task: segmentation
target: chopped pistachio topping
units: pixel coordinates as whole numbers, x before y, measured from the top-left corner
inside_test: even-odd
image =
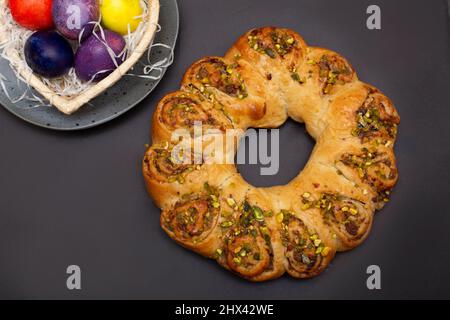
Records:
[[[324,247],[321,253],[324,257],[328,255],[331,249],[330,247]]]
[[[236,206],[236,202],[233,198],[229,197],[231,198],[227,198],[227,204],[232,208],[234,208]]]
[[[328,55],[326,54],[322,56],[317,64],[319,67],[319,80],[323,83],[323,87],[322,92],[325,94],[331,93],[330,92],[332,88],[335,84],[342,84],[351,81],[352,77],[352,71],[345,61],[341,59],[335,55]]]
[[[385,180],[390,180],[396,178],[396,172],[395,168],[392,168],[393,163],[389,158],[386,153],[373,150],[372,151],[364,147],[359,154],[343,154],[340,161],[347,166],[353,169],[355,169],[358,174],[359,178],[365,181],[370,185],[373,186],[373,176],[376,175],[378,179]],[[363,189],[363,194],[368,194],[367,190]],[[374,169],[369,172],[370,167]]]
[[[185,183],[185,178],[189,173],[193,171],[193,164],[186,164],[182,161],[178,161],[172,157],[172,153],[170,148],[164,144],[159,148],[155,148],[152,156],[144,159],[145,163],[149,166],[153,166],[156,170],[161,173],[162,177],[163,175],[168,183],[172,183],[177,182],[181,184]]]
[[[228,228],[232,226],[233,224],[233,222],[231,221],[225,221],[223,222],[219,225],[223,228]]]
[[[233,97],[241,99],[248,97],[248,95],[245,84],[240,73],[237,71],[238,63],[226,64],[223,61],[216,58],[211,58],[200,67],[196,74],[196,78],[201,84],[199,89],[201,93],[205,94],[210,102],[215,102],[216,99],[214,95],[205,88],[207,87],[213,87]]]
[[[276,30],[270,33],[269,37],[264,37],[258,30],[254,30],[248,37],[248,41],[249,47],[258,52],[263,53],[270,57],[270,58],[274,59],[278,56],[283,57],[288,54],[296,47],[298,43],[294,37],[289,34],[285,32],[281,32]]]
[[[320,247],[319,246],[322,242],[322,240],[320,239],[316,239],[314,240],[314,244],[316,247]]]
[[[322,251],[324,247],[321,246],[317,248],[315,252],[316,255],[320,254]]]
[[[284,216],[283,212],[281,212],[276,215],[276,220],[278,223],[282,223],[284,218]]]
[[[212,204],[214,208],[219,208],[220,207],[220,203],[218,201],[214,201]]]
[[[263,221],[264,219],[264,214],[261,208],[257,207],[258,206],[253,206],[253,210],[254,216],[257,221]]]
[[[336,223],[344,227],[347,232],[353,236],[357,235],[359,229],[358,224],[365,218],[360,213],[355,203],[355,200],[341,195],[328,193],[322,193],[319,198],[315,200],[302,198],[303,205],[302,208],[316,208],[321,210],[325,223]],[[312,235],[311,240],[317,240],[317,235]]]
[[[301,208],[302,210],[306,210],[310,208],[311,206],[311,204],[309,203],[304,203]]]
[[[291,78],[295,81],[301,84],[303,84],[305,81],[305,79],[300,76],[297,72],[292,72],[291,74]]]
[[[289,44],[292,45],[295,41],[296,40],[292,37],[290,37],[285,41]]]
[[[239,265],[239,263],[240,265],[242,260],[241,257],[234,257],[233,259],[233,263],[234,262]]]
[[[380,107],[383,108],[375,99],[369,96],[366,100],[363,106],[360,107],[356,113],[356,127],[351,131],[352,135],[360,138],[364,142],[376,138],[376,136],[380,134],[390,139],[395,139],[397,132],[397,125],[390,119],[382,119],[379,109]],[[388,139],[384,144],[390,145],[391,143]]]

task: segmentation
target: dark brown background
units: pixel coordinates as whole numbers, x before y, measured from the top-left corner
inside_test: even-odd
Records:
[[[105,125],[82,132],[62,133],[33,127],[0,109],[0,298],[229,298],[233,299],[384,298],[450,298],[449,125],[449,37],[448,10],[446,1],[372,1],[226,0],[180,0],[181,24],[175,62],[158,87],[142,104],[123,116]],[[159,228],[159,211],[146,195],[140,171],[140,161],[149,139],[150,120],[155,104],[167,93],[177,88],[184,71],[191,63],[204,55],[222,55],[238,36],[251,27],[273,25],[292,28],[302,34],[309,44],[331,48],[347,57],[359,73],[360,78],[380,88],[394,101],[402,118],[396,150],[401,177],[390,203],[376,217],[372,233],[364,244],[351,252],[339,254],[330,267],[322,276],[306,281],[298,281],[288,277],[261,284],[248,283],[223,270],[214,263],[181,248],[170,240]],[[270,185],[289,181],[303,166],[313,145],[302,126],[289,121],[281,130],[281,171],[276,177],[258,177],[258,166],[239,167],[246,178],[257,185]],[[65,269],[71,263],[82,267],[82,291],[67,291]],[[382,10],[382,31],[366,30],[366,9],[369,4],[378,4]],[[382,291],[369,291],[366,287],[366,267],[372,264],[380,265],[382,272]]]

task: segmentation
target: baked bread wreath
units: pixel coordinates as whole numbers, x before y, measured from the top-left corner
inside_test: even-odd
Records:
[[[225,268],[251,281],[262,281],[277,278],[286,272],[297,278],[309,278],[317,275],[325,269],[337,252],[351,249],[363,242],[370,232],[374,212],[386,203],[398,177],[393,148],[400,119],[391,101],[377,89],[360,81],[351,65],[337,53],[324,48],[308,47],[300,35],[289,29],[265,27],[251,30],[241,37],[223,57],[206,57],[194,63],[185,74],[180,90],[165,96],[158,105],[154,114],[152,129],[153,145],[147,150],[143,162],[143,172],[148,192],[162,211],[160,224],[170,237],[181,245],[215,260]],[[267,188],[257,188],[250,185],[240,176],[234,165],[205,161],[209,154],[188,155],[203,161],[180,163],[172,159],[172,150],[179,141],[172,140],[171,133],[183,127],[194,138],[187,143],[197,140],[192,128],[195,121],[201,121],[204,129],[215,128],[218,135],[230,128],[245,129],[252,127],[273,129],[284,123],[288,117],[305,124],[308,132],[317,142],[308,162],[299,175],[286,185]],[[234,154],[235,148],[222,152]]]

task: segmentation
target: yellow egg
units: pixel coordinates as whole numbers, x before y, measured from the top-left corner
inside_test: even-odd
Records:
[[[141,17],[143,13],[143,9],[140,4],[140,0],[100,0],[100,7],[102,18],[102,22],[105,27],[110,30],[118,33],[124,35],[128,34],[128,24],[130,27],[130,32],[134,32],[138,26],[141,21]]]

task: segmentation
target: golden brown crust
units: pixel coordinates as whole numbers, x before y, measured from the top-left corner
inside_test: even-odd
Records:
[[[160,143],[173,140],[173,134],[177,129],[181,134],[186,130],[192,137],[194,133],[194,124],[197,122],[201,123],[202,131],[211,130],[225,132],[226,129],[233,127],[232,123],[221,111],[214,108],[214,106],[201,96],[191,93],[183,91],[177,91],[165,96],[158,105],[153,116],[152,129],[152,137],[153,143]]]
[[[172,208],[164,210],[161,215],[161,226],[170,237],[185,247],[195,251],[207,257],[213,257],[215,250],[220,244],[220,229],[219,225],[220,213],[220,206],[217,200],[217,193],[214,187],[210,187],[206,190],[185,194]]]
[[[216,109],[220,110],[230,118],[236,126],[245,129],[254,121],[260,120],[266,113],[266,106],[264,96],[265,92],[263,87],[260,84],[264,81],[259,77],[255,76],[253,69],[248,64],[240,63],[237,59],[229,62],[220,57],[206,57],[191,65],[185,74],[182,83],[182,89],[187,91],[194,92],[205,97],[208,101],[212,103]]]
[[[294,214],[289,211],[283,211],[278,215],[281,226],[282,242],[285,248],[285,270],[292,276],[298,278],[311,278],[323,272],[333,258],[335,253],[333,243],[327,239],[326,235],[322,235],[317,227],[309,225],[305,222],[307,218],[303,216]]]
[[[392,102],[377,89],[358,80],[356,73],[347,60],[334,51],[316,47],[308,47],[302,37],[292,30],[270,27],[248,30],[223,57],[206,57],[194,63],[185,73],[180,91],[169,94],[158,104],[153,120],[153,145],[146,153],[143,163],[143,170],[148,192],[162,210],[161,225],[168,235],[183,246],[215,260],[226,269],[250,281],[262,281],[278,278],[286,272],[296,278],[311,278],[324,271],[337,252],[354,248],[366,239],[371,229],[374,211],[383,207],[398,179],[395,155],[393,149],[400,118]],[[201,163],[175,163],[173,149],[181,138],[172,136],[176,129],[186,129],[181,144],[194,144],[200,139],[208,144],[215,137],[232,128],[245,130],[250,127],[279,127],[288,117],[303,123],[316,141],[316,145],[307,164],[300,174],[286,185],[267,188],[256,188],[248,184],[240,175],[233,164],[221,164],[214,154],[234,156],[237,147],[223,145],[213,152],[200,151],[201,155],[183,153],[183,157],[199,158]],[[197,137],[193,131],[194,121],[202,121],[202,130],[217,129],[205,138]]]
[[[190,156],[189,163],[185,164],[179,159],[175,159],[177,155],[172,155],[173,145],[169,143],[155,144],[146,151],[142,165],[147,190],[159,208],[169,208],[183,195],[195,191],[202,190],[204,182],[208,182],[219,186],[225,181],[237,173],[236,167],[230,164],[212,163],[212,159],[207,159],[207,155],[193,152],[190,155],[184,154],[184,157]],[[206,160],[212,164],[205,164]]]

